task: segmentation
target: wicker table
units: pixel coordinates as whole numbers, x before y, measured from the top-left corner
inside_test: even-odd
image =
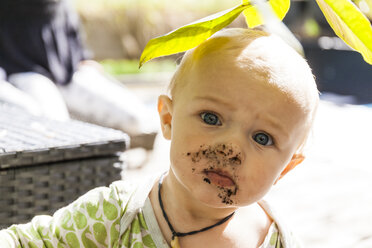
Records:
[[[128,145],[129,139],[127,135],[122,132],[77,121],[65,122],[59,122],[32,116],[16,108],[0,104],[0,228],[16,223],[28,222],[36,214],[51,214],[59,208],[66,205],[89,190],[98,186],[109,185],[112,181],[120,179],[122,161],[119,158],[119,153],[125,150]]]

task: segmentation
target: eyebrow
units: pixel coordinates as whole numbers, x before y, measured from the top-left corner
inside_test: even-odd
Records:
[[[278,130],[286,137],[287,137],[288,139],[289,135],[285,130],[282,125],[280,125],[278,121],[277,122],[275,118],[272,118],[268,116],[262,117],[264,116],[257,116],[257,118],[260,118],[266,122],[270,124],[269,125]]]
[[[220,98],[219,98],[212,96],[196,96],[192,99],[197,100],[204,100],[209,101],[214,103],[218,102],[216,103],[223,105],[229,109],[233,111],[234,110],[236,110],[236,107],[233,106],[228,102]]]

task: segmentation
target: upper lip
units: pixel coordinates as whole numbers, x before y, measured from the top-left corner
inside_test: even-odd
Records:
[[[212,172],[218,174],[222,176],[227,177],[235,183],[233,184],[236,184],[235,181],[230,173],[226,171],[224,171],[220,169],[205,169],[203,172],[206,174],[210,172]]]

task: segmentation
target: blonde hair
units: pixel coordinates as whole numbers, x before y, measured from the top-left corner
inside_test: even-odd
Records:
[[[210,56],[214,53],[218,53],[224,50],[227,54],[228,52],[230,57],[237,57],[237,53],[249,44],[253,40],[259,37],[270,35],[263,31],[251,29],[230,28],[232,29],[225,29],[218,32],[205,41],[195,48],[187,51],[184,55],[172,78],[170,83],[168,89],[172,98],[175,96],[176,89],[180,86],[186,73],[191,70],[191,69],[196,62],[206,56]]]

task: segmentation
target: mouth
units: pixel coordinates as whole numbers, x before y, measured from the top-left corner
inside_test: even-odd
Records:
[[[228,173],[221,170],[204,170],[203,172],[212,184],[222,187],[228,187],[235,186],[236,184],[231,175]]]

